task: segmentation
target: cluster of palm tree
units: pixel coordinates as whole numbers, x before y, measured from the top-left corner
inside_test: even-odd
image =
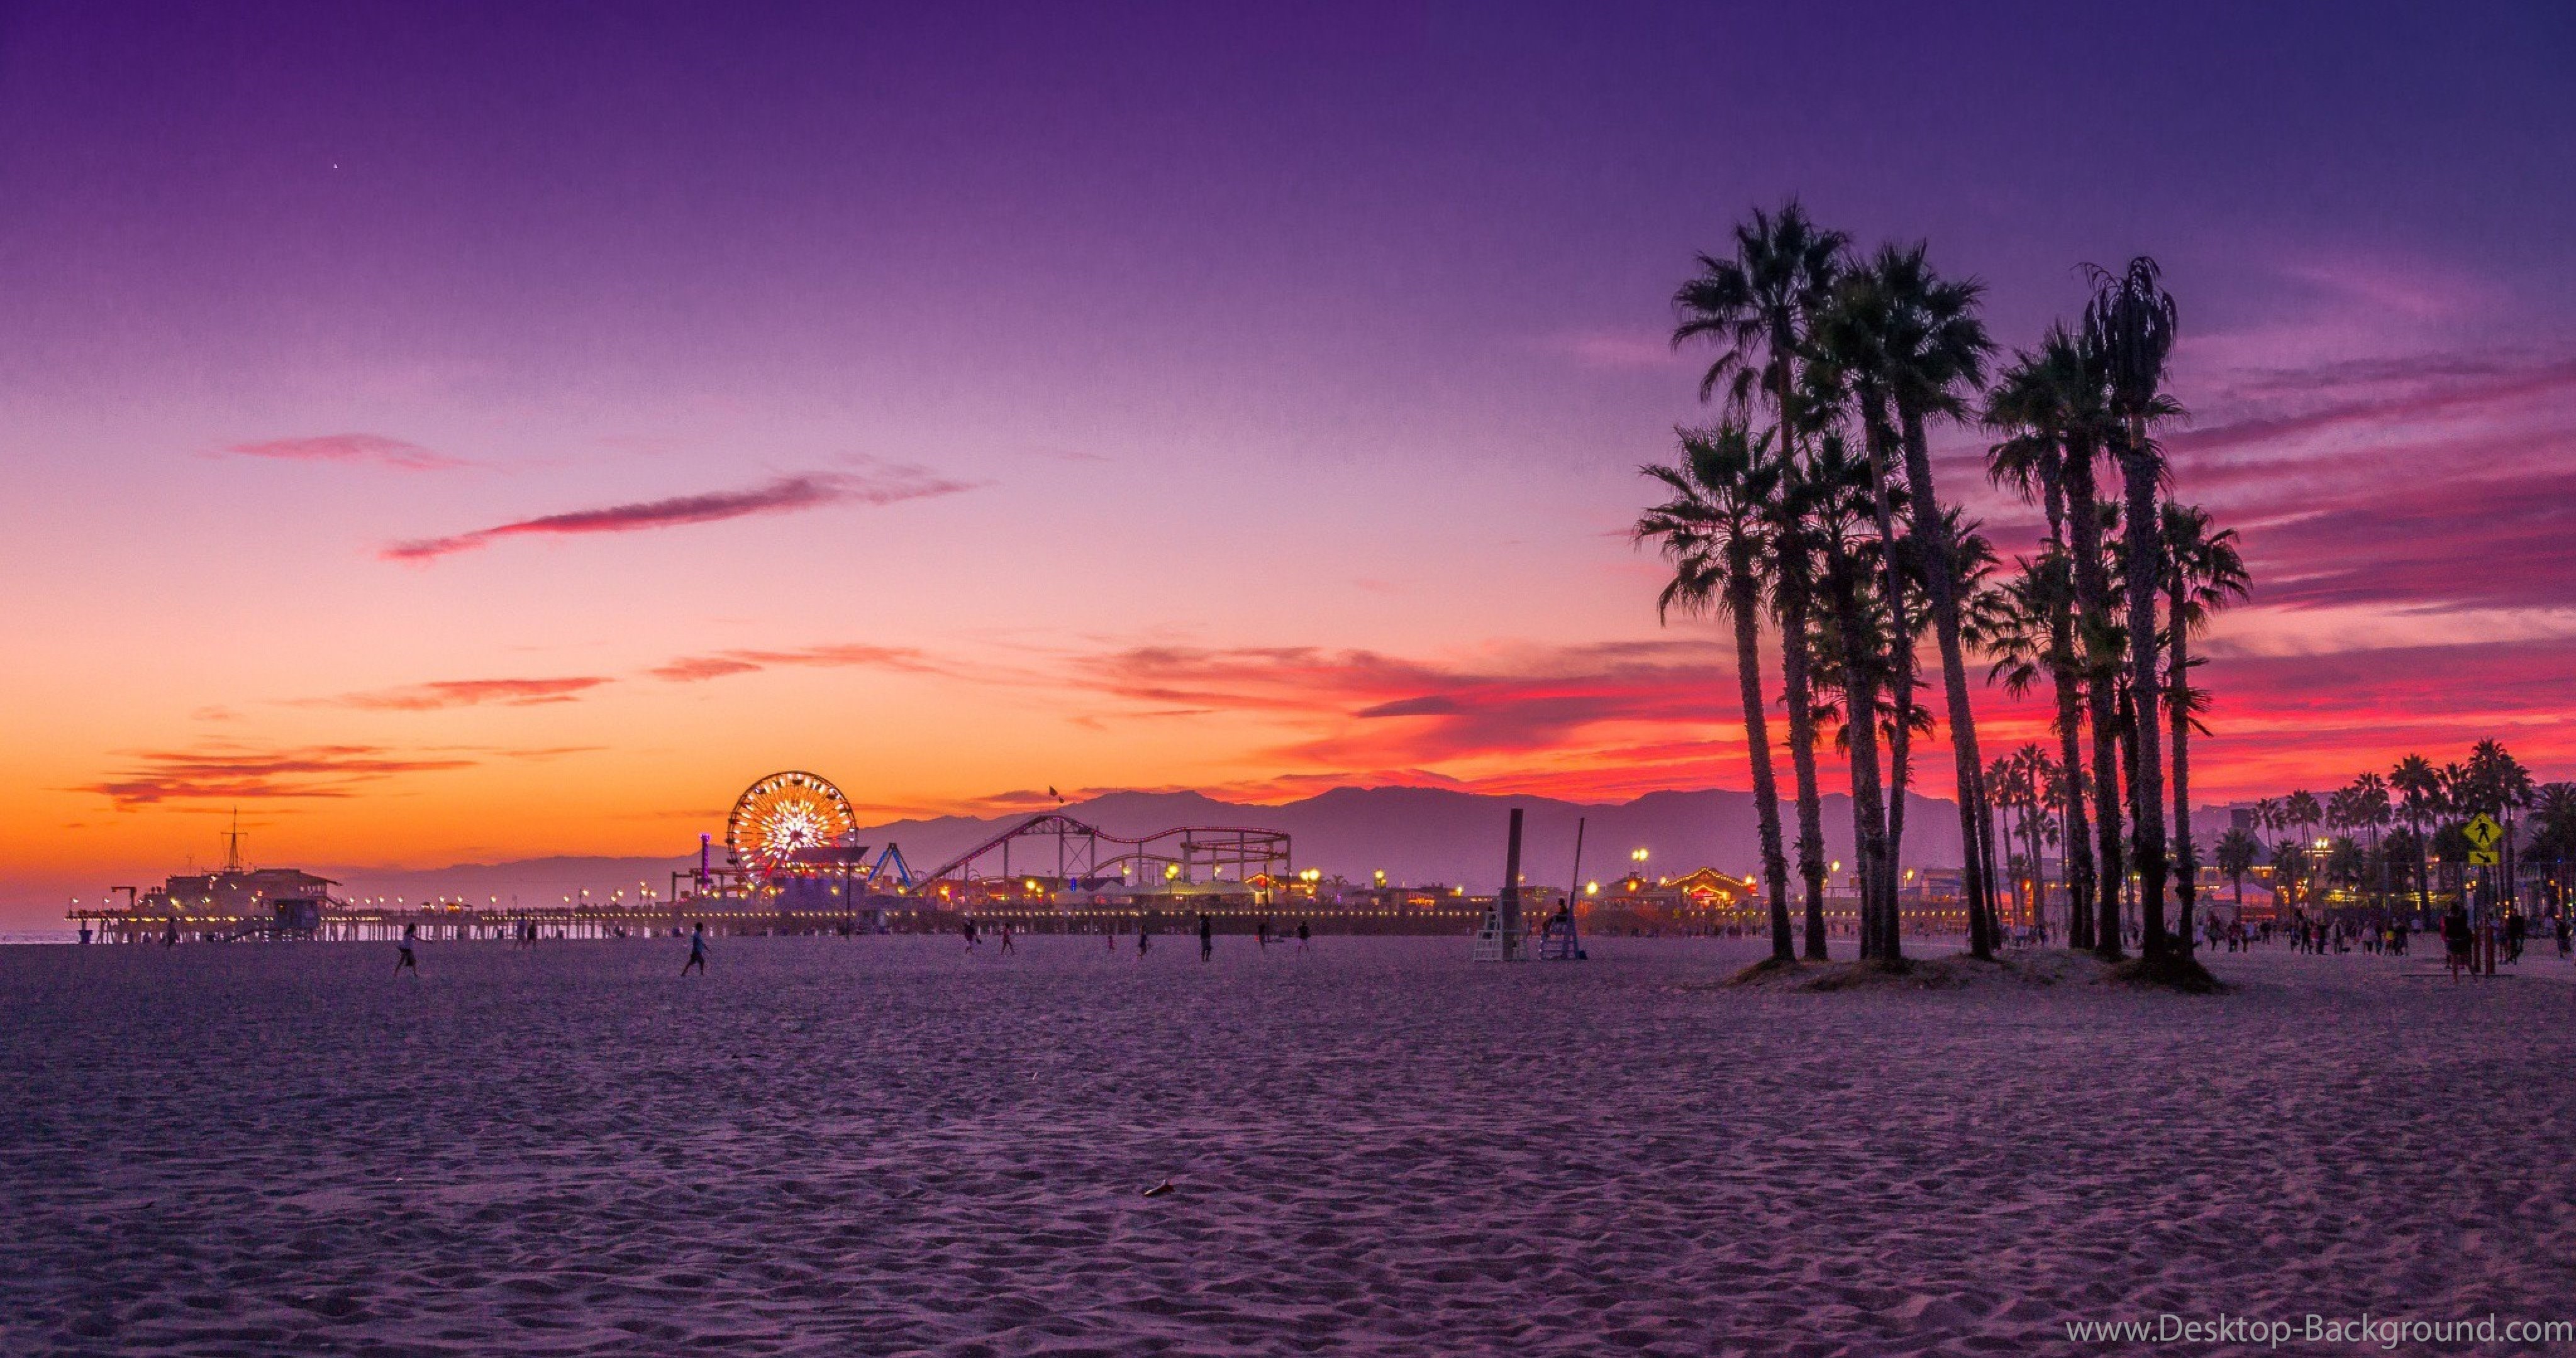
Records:
[[[1681,430],[1678,461],[1644,469],[1670,497],[1640,516],[1635,537],[1656,542],[1675,569],[1660,609],[1731,618],[1776,959],[1797,956],[1761,647],[1776,635],[1797,823],[1794,867],[1805,897],[1805,955],[1823,958],[1825,870],[1817,769],[1823,733],[1849,766],[1863,958],[1901,957],[1897,900],[1913,742],[1935,729],[1918,658],[1927,632],[1934,647],[1953,757],[1970,953],[1991,956],[2005,874],[1997,858],[1997,809],[2014,811],[2030,881],[2044,884],[2041,856],[2051,839],[2063,842],[2079,943],[2119,955],[2117,925],[2094,925],[2100,886],[2135,864],[2149,951],[2165,950],[2167,717],[2175,804],[2188,805],[2188,738],[2206,701],[2190,684],[2189,638],[2247,585],[2232,533],[2214,529],[2206,513],[2168,501],[2157,430],[2181,411],[2164,389],[2177,312],[2151,259],[2088,273],[2093,291],[2079,327],[2059,327],[1988,383],[1996,347],[1978,316],[1983,285],[1938,274],[1921,244],[1862,251],[1791,204],[1738,224],[1729,254],[1704,254],[1676,295],[1675,344],[1715,347],[1700,393],[1724,411],[1708,428]],[[1996,429],[1989,472],[2045,507],[2049,542],[2005,582],[1983,534],[1936,494],[1928,438],[1941,420]],[[1973,650],[2008,687],[2056,684],[2058,746],[2037,807],[2021,799],[2020,751],[1989,771],[1980,756],[1968,663]],[[2183,934],[2188,934],[2193,850],[2186,832],[2177,843]],[[2116,468],[2122,497],[2103,502],[2097,469]]]
[[[1975,637],[1993,661],[1989,677],[2017,695],[2049,683],[2061,776],[2055,815],[2064,829],[2069,943],[2115,958],[2122,956],[2121,895],[2134,893],[2142,949],[2152,956],[2190,947],[2199,851],[2190,829],[2189,745],[2209,704],[2189,645],[2216,612],[2246,597],[2251,586],[2234,530],[2218,528],[2207,510],[2171,500],[2157,432],[2182,412],[2164,388],[2177,311],[2152,261],[2140,259],[2119,274],[2089,269],[2095,289],[2079,325],[2057,325],[2000,371],[1982,414],[1998,440],[1988,452],[1989,477],[2043,509],[2046,541],[1982,601]],[[2104,472],[2117,471],[2119,498],[2104,496]],[[2164,903],[2169,882],[2178,908],[2169,928]]]
[[[1797,820],[1796,867],[1805,900],[1805,955],[1823,959],[1826,875],[1818,784],[1819,736],[1829,729],[1849,768],[1863,957],[1901,957],[1896,895],[1913,740],[1932,728],[1919,699],[1918,644],[1928,628],[1939,654],[1959,780],[1971,952],[1991,956],[1996,934],[1980,849],[1981,777],[1964,662],[1966,604],[1992,553],[1934,494],[1927,434],[1934,421],[1968,419],[1993,346],[1977,316],[1982,285],[1938,276],[1921,247],[1889,246],[1864,257],[1793,204],[1738,225],[1730,255],[1705,255],[1676,295],[1676,345],[1707,342],[1717,350],[1700,388],[1704,401],[1724,397],[1726,413],[1708,429],[1683,431],[1678,464],[1645,468],[1671,496],[1637,521],[1636,537],[1657,542],[1676,570],[1660,601],[1665,611],[1722,612],[1732,617],[1776,959],[1795,960],[1789,869],[1768,729],[1761,637],[1776,628]]]
[[[2065,802],[2064,767],[2037,744],[2027,744],[1990,764],[1986,776],[1989,806],[2007,817],[1997,838],[2016,846],[2014,854],[2007,857],[2003,880],[2006,899],[2016,905],[2023,922],[2038,923],[2045,907],[2047,850],[2060,844],[2064,821],[2056,810]]]
[[[2241,899],[2241,876],[2268,858],[2277,900],[2314,911],[2324,907],[2326,891],[2337,885],[2383,911],[2400,895],[2409,895],[2418,918],[2432,914],[2437,875],[2443,892],[2459,891],[2472,848],[2464,827],[2480,813],[2494,818],[2502,832],[2492,881],[2503,898],[2515,897],[2525,862],[2541,864],[2545,889],[2562,895],[2566,865],[2576,858],[2576,782],[2536,785],[2529,771],[2499,741],[2477,741],[2464,761],[2436,764],[2420,754],[2405,755],[2385,774],[2367,772],[2322,797],[2306,789],[2255,800],[2245,817],[2252,828],[2231,830],[2217,845],[2219,865],[2234,879]]]

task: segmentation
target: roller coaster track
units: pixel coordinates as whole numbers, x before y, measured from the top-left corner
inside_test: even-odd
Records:
[[[1040,813],[993,835],[919,879],[924,887],[944,881],[965,884],[977,878],[973,870],[979,859],[999,852],[1003,870],[986,877],[1009,876],[1008,847],[1016,841],[1052,838],[1057,848],[1055,866],[1046,876],[1128,877],[1133,869],[1150,868],[1152,881],[1171,874],[1192,881],[1203,866],[1211,876],[1229,865],[1242,871],[1254,865],[1275,875],[1288,869],[1291,837],[1285,832],[1248,827],[1181,826],[1134,838],[1111,834],[1060,812]],[[1113,850],[1105,858],[1103,845]]]

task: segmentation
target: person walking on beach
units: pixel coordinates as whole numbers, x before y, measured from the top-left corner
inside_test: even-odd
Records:
[[[2571,958],[2571,946],[2576,946],[2576,930],[2571,930],[2570,917],[2563,907],[2555,917],[2554,934],[2558,954],[2564,961]]]
[[[1199,939],[1203,964],[1211,960],[1213,951],[1213,932],[1212,917],[1203,911],[1199,918]]]
[[[163,944],[165,948],[173,947],[179,942],[179,932],[176,917],[172,916],[167,920]]]
[[[1151,931],[1146,921],[1140,918],[1138,927],[1137,948],[1137,955],[1140,961],[1144,959],[1150,949],[1150,943]]]
[[[693,969],[703,976],[706,971],[706,950],[704,926],[702,921],[693,926],[690,955],[684,964],[681,976],[686,977]]]
[[[2460,978],[2461,968],[2470,966],[2474,936],[2466,911],[2461,905],[2454,903],[2445,914],[2441,926],[2446,948],[2448,966],[2455,982]]]
[[[1257,921],[1256,930],[1257,946],[1265,953],[1269,941],[1270,933],[1270,922],[1266,916]]]
[[[969,916],[960,920],[961,935],[966,951],[972,953],[978,945],[978,933],[976,924]]]
[[[1009,955],[1015,951],[1013,927],[1007,922],[1000,926],[999,933],[1000,945],[999,950],[1002,955]]]
[[[1307,921],[1301,920],[1298,925],[1296,933],[1299,951],[1303,953],[1307,950],[1311,937],[1311,931]]]
[[[406,923],[398,943],[398,954],[395,970],[397,978],[408,969],[417,980],[418,972],[415,952],[416,924]]]

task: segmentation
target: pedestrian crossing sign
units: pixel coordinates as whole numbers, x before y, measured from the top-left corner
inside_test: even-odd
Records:
[[[2488,813],[2480,812],[2464,826],[2463,833],[2475,850],[2491,855],[2483,861],[2494,862],[2491,852],[2503,835],[2502,829]]]

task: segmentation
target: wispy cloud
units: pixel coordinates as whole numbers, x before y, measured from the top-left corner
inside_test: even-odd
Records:
[[[370,745],[324,745],[268,750],[226,744],[181,751],[150,751],[134,753],[131,765],[79,790],[102,796],[121,808],[210,799],[236,801],[349,797],[366,786],[398,775],[469,768],[479,761],[451,753],[427,758]]]
[[[614,681],[601,675],[545,678],[506,678],[439,681],[343,695],[333,698],[314,700],[312,704],[381,711],[424,711],[487,705],[523,707],[574,701],[579,695]]]
[[[221,451],[227,454],[280,460],[365,463],[405,470],[426,471],[459,469],[476,465],[465,460],[444,455],[408,441],[371,433],[341,433],[307,437],[278,439],[232,444]]]
[[[1541,351],[1572,360],[1577,366],[1597,370],[1630,371],[1668,371],[1705,362],[1705,358],[1674,350],[1668,334],[1642,330],[1584,329],[1543,336],[1535,344]]]
[[[648,671],[652,676],[673,682],[696,682],[779,667],[876,668],[915,673],[944,673],[943,669],[917,649],[853,643],[786,649],[733,649],[677,658]]]
[[[386,547],[380,555],[392,561],[425,561],[485,546],[495,541],[517,536],[562,536],[635,532],[804,510],[834,504],[884,505],[970,490],[971,484],[943,477],[914,466],[885,466],[858,473],[812,473],[783,477],[751,489],[704,493],[544,515],[447,536],[406,541]]]
[[[1698,640],[1675,639],[1497,651],[1480,664],[1461,665],[1323,648],[1223,648],[1139,647],[1076,661],[1078,680],[1099,691],[1158,710],[1177,707],[1273,717],[1299,733],[1270,752],[1274,757],[1341,767],[1397,768],[1583,748],[1602,730],[1627,723],[1670,724],[1666,730],[1718,724],[1725,673],[1721,647]]]

